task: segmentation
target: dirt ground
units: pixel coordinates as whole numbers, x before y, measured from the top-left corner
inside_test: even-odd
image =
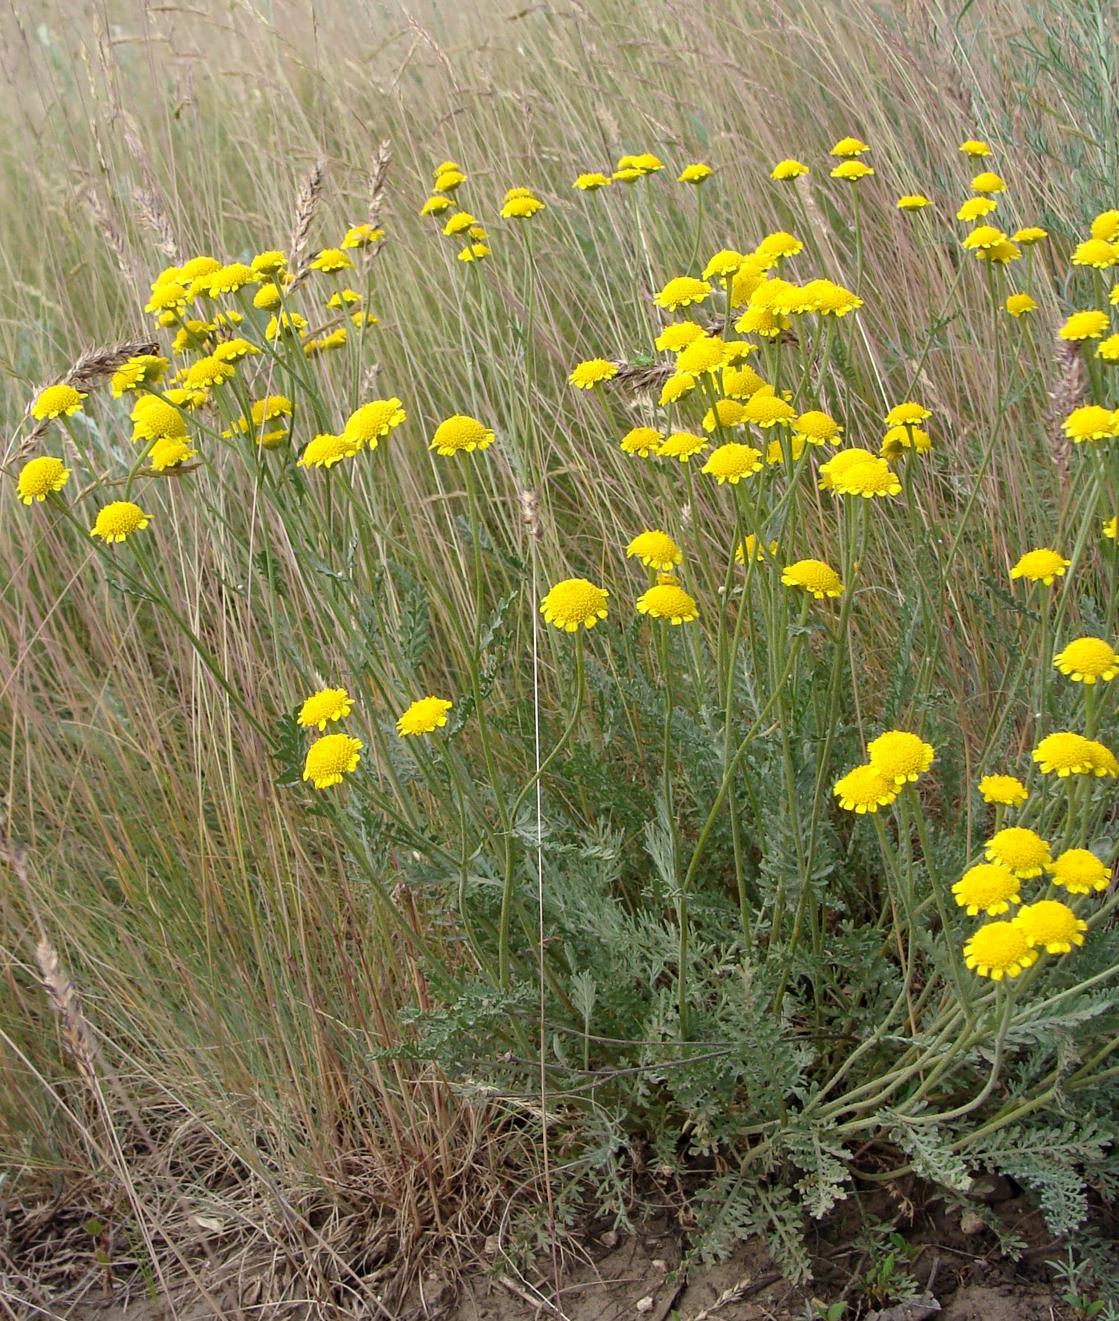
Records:
[[[403,1302],[388,1308],[374,1289],[361,1302],[335,1306],[327,1300],[290,1299],[274,1303],[260,1295],[244,1268],[198,1276],[208,1298],[185,1286],[173,1296],[153,1302],[138,1279],[122,1280],[108,1296],[93,1281],[56,1300],[31,1300],[7,1290],[0,1275],[0,1315],[66,1321],[254,1321],[367,1317],[393,1321],[604,1321],[800,1321],[819,1315],[816,1305],[847,1299],[844,1321],[1039,1321],[1071,1321],[1073,1314],[1057,1299],[1046,1262],[1064,1253],[1046,1234],[1040,1216],[1025,1196],[1007,1196],[990,1210],[1026,1246],[1015,1262],[999,1255],[996,1236],[979,1218],[924,1198],[920,1213],[904,1198],[882,1194],[877,1203],[861,1201],[857,1213],[904,1227],[904,1265],[925,1293],[918,1304],[894,1305],[864,1283],[876,1262],[859,1244],[852,1210],[843,1210],[819,1231],[812,1285],[797,1288],[782,1277],[759,1240],[744,1244],[724,1263],[680,1268],[686,1243],[675,1223],[650,1221],[638,1234],[625,1235],[591,1224],[573,1252],[567,1245],[556,1288],[549,1259],[520,1275],[491,1265],[456,1280],[431,1275],[416,1282]]]

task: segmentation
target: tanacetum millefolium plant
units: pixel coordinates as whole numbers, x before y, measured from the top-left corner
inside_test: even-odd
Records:
[[[809,1272],[800,1228],[860,1186],[912,1171],[959,1192],[993,1168],[1036,1190],[1055,1234],[1085,1222],[1092,1190],[1115,1192],[1114,1098],[1119,942],[1114,926],[1119,457],[1118,209],[1101,212],[1070,243],[1019,212],[986,142],[961,143],[955,195],[929,196],[875,163],[871,145],[844,135],[827,161],[786,158],[771,167],[776,229],[754,234],[712,199],[719,171],[638,151],[553,189],[514,186],[495,200],[453,159],[437,163],[414,208],[462,335],[438,349],[466,385],[443,391],[436,359],[417,405],[407,327],[380,325],[378,291],[393,278],[392,237],[371,214],[312,256],[269,249],[228,261],[194,255],[156,274],[146,306],[153,341],[94,381],[71,373],[35,396],[17,492],[56,557],[96,553],[91,569],[190,644],[205,675],[257,736],[237,773],[267,774],[327,832],[321,886],[336,886],[340,866],[418,969],[410,1037],[373,1057],[430,1059],[460,1085],[500,1098],[545,1083],[540,1101],[566,1122],[599,1194],[624,1209],[616,1151],[641,1142],[651,1171],[709,1170],[696,1205],[695,1244],[707,1256],[762,1231],[793,1278]],[[201,509],[226,567],[229,609],[259,614],[274,686],[258,690],[223,664],[220,636],[180,608],[170,530],[185,504]],[[883,353],[865,238],[888,225],[948,263],[953,282],[908,334],[909,354]],[[983,352],[996,415],[978,445],[947,444],[961,421],[938,403],[926,364],[948,323],[955,354]],[[618,323],[597,344],[572,305],[552,304],[551,268],[565,262],[617,283]],[[1072,302],[1058,317],[1068,404],[1053,422],[1031,386],[1044,359],[1042,271],[1060,270]],[[1046,526],[1028,527],[1003,479],[1018,466],[1043,487],[1059,453],[1068,476]],[[659,189],[689,190],[695,230],[677,252],[649,239]],[[594,238],[604,207],[624,214],[635,267],[603,271]]]

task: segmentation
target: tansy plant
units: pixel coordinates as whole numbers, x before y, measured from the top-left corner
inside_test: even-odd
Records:
[[[1091,1112],[1115,1073],[1119,938],[1112,926],[1119,689],[1119,377],[1103,347],[1115,331],[1119,222],[1087,216],[1075,234],[1045,230],[1012,161],[964,131],[927,177],[877,148],[869,119],[865,140],[842,122],[827,143],[780,143],[748,165],[758,205],[744,209],[723,162],[633,143],[550,173],[551,158],[432,160],[398,170],[392,223],[348,197],[332,218],[320,175],[308,182],[292,244],[280,225],[152,271],[137,309],[151,342],[29,393],[7,516],[57,597],[26,612],[27,639],[63,625],[105,657],[89,688],[27,708],[17,737],[71,739],[167,826],[139,832],[139,806],[104,805],[96,908],[129,960],[166,940],[193,970],[171,978],[280,1002],[304,1045],[275,1053],[324,1083],[290,1130],[343,1131],[350,1118],[330,1112],[339,1059],[376,1089],[372,1108],[411,1151],[446,1152],[413,1131],[421,1090],[447,1125],[463,1097],[535,1096],[612,1198],[624,1145],[640,1134],[656,1168],[697,1167],[696,1242],[707,1253],[762,1228],[796,1278],[808,1267],[796,1226],[870,1181],[912,1170],[958,1189],[992,1166],[1038,1190],[1055,1233],[1079,1221],[1088,1161],[1110,1142]],[[1051,426],[1044,353],[1055,334],[1066,368]],[[242,1039],[215,1008],[178,1017],[226,1024],[206,1058]],[[184,818],[227,842],[176,848]],[[248,1087],[264,1046],[253,1028],[235,1094]],[[216,739],[222,748],[191,793],[174,794]],[[337,977],[289,972],[318,947]],[[916,271],[899,301],[895,266],[903,248]]]

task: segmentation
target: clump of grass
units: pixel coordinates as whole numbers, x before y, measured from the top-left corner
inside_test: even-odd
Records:
[[[496,94],[462,107],[463,30],[410,15],[407,53],[374,52],[372,70],[394,88],[421,59],[420,90],[367,116],[370,69],[346,14],[332,20],[330,75],[247,94],[282,42],[238,10],[211,62],[232,75],[132,146],[98,114],[59,126],[54,155],[102,153],[148,202],[93,218],[79,282],[48,228],[22,279],[56,316],[22,314],[9,359],[29,383],[56,374],[69,338],[132,339],[80,359],[61,380],[86,395],[73,412],[14,431],[12,477],[32,452],[57,457],[75,474],[28,511],[8,500],[0,540],[12,609],[3,616],[9,823],[37,859],[3,916],[12,994],[2,1025],[16,1059],[0,1099],[9,1156],[30,1193],[46,1170],[88,1171],[121,1244],[188,1276],[203,1249],[180,1204],[195,1197],[221,1249],[285,1256],[264,1285],[268,1298],[400,1296],[420,1263],[487,1233],[511,1257],[571,1222],[583,1191],[623,1217],[632,1207],[620,1149],[647,1142],[657,1172],[717,1165],[689,1209],[697,1252],[716,1255],[749,1232],[765,1232],[790,1275],[806,1272],[800,1229],[855,1187],[912,1169],[958,1188],[992,1165],[1035,1187],[1057,1232],[1079,1225],[1111,1137],[1092,1112],[1110,1084],[1116,962],[1111,897],[1075,897],[1070,951],[965,914],[951,891],[1003,825],[1030,826],[1058,852],[1114,853],[1105,774],[1043,775],[1029,758],[1055,732],[1114,741],[1112,686],[1074,686],[1050,661],[1079,632],[1115,639],[1117,557],[1100,524],[1119,508],[1113,437],[1085,440],[1055,462],[1052,433],[1081,402],[1116,403],[1094,347],[1048,348],[1066,310],[1108,306],[1103,278],[1067,259],[1102,196],[1069,200],[1037,162],[1053,126],[1039,119],[1030,148],[1007,127],[1018,85],[998,79],[1013,33],[937,50],[954,109],[930,120],[927,60],[867,8],[746,22],[713,5],[698,27],[651,10],[639,39],[607,3],[577,25],[547,13],[520,19],[534,91],[501,47],[473,52]],[[30,966],[33,916],[43,915],[55,1003],[73,1008],[75,980],[123,1107],[119,1160],[94,1168],[65,1103],[66,1072]],[[971,177],[959,141],[989,135],[1010,189],[998,202],[999,225],[1045,224],[1050,239],[1001,264],[974,260],[954,215]],[[207,255],[241,288],[213,295],[190,274],[152,331],[153,240],[164,253]],[[655,344],[666,322],[691,317],[710,359],[661,402],[686,359]],[[876,174],[853,184],[829,178],[834,137],[860,132]],[[697,306],[663,309],[653,295],[730,248]],[[862,300],[837,319],[788,300],[825,275]],[[998,769],[1031,781],[1025,809],[987,804],[975,782]],[[1060,550],[1054,583],[1029,587],[1007,573],[1025,550]],[[440,220],[416,216],[443,158],[463,164]],[[867,449],[857,481],[810,432],[823,412],[842,424],[836,455]],[[691,438],[647,461],[618,445],[640,426]],[[615,164],[635,177],[583,194],[571,179]],[[771,181],[770,166],[791,153],[812,164],[799,183]],[[110,502],[135,506],[115,515],[120,545],[89,538]],[[163,429],[127,438],[144,400],[162,407]],[[11,162],[17,187],[57,207],[43,179]],[[287,238],[285,270],[237,271]],[[180,423],[195,459],[158,467]],[[693,188],[672,177],[698,157],[716,172]],[[881,457],[887,412],[907,399],[927,406],[898,420]],[[727,388],[744,361],[773,392]],[[1032,322],[1005,312],[1015,288],[1036,298]],[[512,188],[530,188],[545,209],[518,219]],[[303,703],[337,688],[319,729]],[[898,213],[896,196],[923,190],[929,210]],[[1021,898],[1050,901],[1044,882],[1022,875]],[[439,231],[454,211],[473,213],[456,239]],[[884,776],[883,747],[917,760]],[[641,564],[643,530],[668,558]],[[126,374],[148,352],[172,363]]]

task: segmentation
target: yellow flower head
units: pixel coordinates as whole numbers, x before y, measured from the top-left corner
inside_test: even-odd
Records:
[[[971,179],[971,188],[973,192],[981,194],[995,194],[1005,192],[1006,184],[1000,176],[991,171],[982,171]]]
[[[1099,213],[1093,220],[1090,227],[1091,238],[1099,240],[1113,242],[1119,240],[1119,210],[1112,209]]]
[[[876,813],[879,807],[891,804],[898,796],[898,787],[874,766],[867,764],[856,767],[838,779],[833,787],[833,793],[838,797],[841,809],[859,814]]]
[[[756,247],[754,255],[758,262],[765,266],[770,266],[782,259],[798,255],[803,249],[803,242],[787,231],[775,231],[763,238]]]
[[[989,249],[994,249],[1006,241],[1007,237],[1003,231],[992,225],[979,225],[967,234],[962,241],[963,249],[979,252]]]
[[[307,468],[318,467],[328,469],[342,460],[354,457],[359,451],[361,445],[354,439],[344,434],[320,433],[307,443],[301,456],[297,461],[297,465]]]
[[[898,199],[896,205],[898,210],[909,211],[918,211],[927,207],[931,204],[929,199],[925,195],[919,193],[904,195]]]
[[[439,173],[434,176],[434,191],[438,193],[454,192],[466,179],[466,175],[457,168],[452,168]]]
[[[261,277],[259,272],[252,267],[243,263],[235,262],[220,267],[200,279],[201,291],[215,298],[236,292],[248,284],[256,283]]]
[[[748,561],[763,563],[768,557],[772,557],[777,552],[777,543],[776,539],[771,539],[767,546],[764,541],[759,541],[755,534],[747,534],[735,549],[735,559],[737,563],[745,565]]]
[[[427,198],[421,207],[419,215],[423,216],[438,215],[448,210],[453,205],[450,198],[439,195],[432,195]]]
[[[713,171],[709,165],[701,162],[696,162],[686,166],[677,178],[677,182],[695,185],[701,184],[712,175]]]
[[[476,219],[470,212],[460,211],[453,214],[445,223],[443,227],[443,234],[449,236],[454,236],[465,232],[478,223]]]
[[[874,168],[858,160],[845,160],[830,171],[831,177],[855,183],[868,176],[873,176],[875,172]]]
[[[1051,862],[1050,845],[1033,830],[1021,827],[1007,827],[995,833],[985,845],[985,854],[988,860],[1005,867],[1023,880],[1041,875]]]
[[[703,279],[708,280],[715,278],[723,280],[733,277],[750,259],[747,255],[732,249],[722,249],[714,254],[709,260],[703,272]]]
[[[763,388],[753,393],[746,402],[743,419],[763,429],[776,425],[786,426],[791,424],[796,416],[796,410],[785,400]]]
[[[402,737],[428,734],[447,724],[447,714],[453,707],[452,701],[434,696],[427,696],[413,702],[402,714],[396,722],[397,733]]]
[[[386,436],[406,419],[407,415],[399,398],[391,398],[374,400],[359,407],[350,416],[344,428],[344,434],[357,442],[359,447],[366,447],[371,450],[376,448],[381,438]]]
[[[233,363],[249,356],[259,355],[260,351],[257,347],[242,337],[238,336],[217,342],[214,348],[213,357],[227,363]]]
[[[961,144],[959,150],[970,157],[977,158],[983,158],[991,155],[991,150],[988,144],[984,141],[973,138],[969,138]]]
[[[46,387],[40,392],[31,406],[31,413],[38,421],[76,414],[81,409],[82,401],[87,395],[68,384],[62,383]]]
[[[1030,947],[1025,933],[1011,921],[995,921],[980,927],[965,944],[964,951],[966,966],[981,975],[999,981],[1006,977],[1015,978],[1036,961],[1037,955]]]
[[[912,401],[905,401],[892,407],[884,418],[886,426],[905,425],[915,425],[927,420],[932,416],[931,411],[919,403]]]
[[[869,498],[897,496],[901,491],[901,482],[884,458],[873,456],[860,462],[848,463],[830,474],[832,489],[839,494]],[[820,471],[830,467],[833,460],[822,465]]]
[[[746,400],[759,390],[764,388],[766,384],[759,374],[747,364],[730,366],[724,370],[721,379],[722,393],[733,400]]]
[[[1062,778],[1074,775],[1093,773],[1093,762],[1087,739],[1077,733],[1066,731],[1058,731],[1043,737],[1032,753],[1033,760],[1038,764],[1043,774],[1055,774]]]
[[[883,458],[891,461],[897,459],[905,450],[910,449],[919,454],[927,453],[932,447],[932,439],[929,433],[922,428],[910,425],[899,425],[888,428],[883,437],[881,452]]]
[[[766,269],[756,256],[748,255],[733,277],[731,285],[729,301],[732,308],[746,307],[754,292],[766,279]]]
[[[602,172],[591,171],[579,174],[575,180],[572,186],[584,192],[597,190],[609,186],[612,182],[611,178]]]
[[[788,566],[782,571],[781,580],[784,585],[801,588],[809,592],[818,600],[839,597],[844,589],[837,573],[825,562],[815,559],[803,559]]]
[[[706,474],[715,477],[719,485],[726,483],[736,485],[738,481],[759,471],[763,465],[761,452],[751,446],[731,442],[717,447],[712,452],[702,470]]]
[[[1048,231],[1038,226],[1026,226],[1017,230],[1011,237],[1014,242],[1023,246],[1030,246],[1048,237]]]
[[[634,537],[626,547],[626,557],[636,557],[646,566],[661,572],[669,572],[682,561],[682,552],[674,540],[665,532],[658,530],[647,530]]]
[[[328,688],[317,691],[305,699],[297,716],[297,723],[304,728],[316,728],[321,732],[325,730],[328,723],[337,721],[349,715],[352,710],[352,700],[344,688]]]
[[[110,385],[113,398],[120,398],[123,394],[160,381],[163,377],[169,364],[168,359],[158,355],[143,354],[130,358],[112,375]]]
[[[345,252],[338,248],[328,248],[320,251],[309,264],[310,269],[325,273],[330,273],[345,269],[352,269],[354,265],[353,261]]]
[[[351,249],[364,248],[370,246],[384,238],[384,230],[367,223],[361,223],[349,227],[341,244],[342,249]]]
[[[574,633],[581,627],[589,629],[608,616],[607,601],[609,593],[604,589],[583,578],[574,578],[560,581],[547,592],[539,608],[546,621],[562,631]]]
[[[1020,903],[1020,882],[1013,872],[999,865],[987,863],[974,866],[967,870],[960,880],[951,887],[957,904],[965,909],[969,917],[982,913],[989,916],[996,916],[1009,911],[1010,905]]]
[[[819,489],[836,491],[840,489],[839,484],[847,470],[861,464],[873,461],[878,457],[862,447],[851,447],[839,451],[819,467]]]
[[[1119,411],[1114,411],[1097,404],[1088,404],[1073,410],[1062,424],[1062,430],[1075,444],[1113,438],[1119,435]]]
[[[1119,762],[1114,753],[1101,742],[1094,740],[1086,740],[1088,754],[1091,760],[1092,773],[1098,777],[1119,777]]]
[[[695,620],[698,616],[696,601],[673,580],[660,582],[648,589],[636,602],[636,607],[639,612],[653,618],[665,620],[674,626]]]
[[[678,353],[696,340],[704,337],[706,333],[701,326],[694,322],[687,320],[666,325],[655,340],[655,345],[659,349]]]
[[[1119,362],[1119,333],[1113,333],[1102,340],[1096,349],[1096,357],[1104,361],[1112,363]]]
[[[1119,541],[1119,516],[1113,516],[1112,518],[1104,521],[1101,530],[1103,537],[1114,541]]]
[[[854,137],[846,136],[835,143],[830,154],[841,157],[853,157],[861,155],[870,150],[869,145]]]
[[[233,363],[220,358],[215,353],[199,359],[188,368],[183,379],[185,387],[192,390],[207,389],[223,385],[237,373]]]
[[[1042,583],[1047,586],[1051,585],[1055,577],[1063,576],[1071,562],[1051,548],[1040,548],[1024,553],[1010,571],[1011,579],[1025,578],[1030,581]]]
[[[274,315],[270,318],[265,329],[265,338],[270,341],[274,341],[284,335],[301,335],[307,328],[308,322],[300,313],[293,311],[285,311],[278,317]]]
[[[257,274],[265,276],[274,277],[282,275],[287,266],[287,258],[283,252],[276,250],[268,250],[257,254],[252,258],[251,267]]]
[[[878,736],[867,745],[868,761],[887,779],[900,786],[908,782],[914,782],[931,767],[935,753],[933,747],[914,733],[891,729]]]
[[[963,202],[957,211],[956,218],[961,221],[968,222],[973,222],[995,211],[998,205],[996,199],[980,196],[970,198]]]
[[[720,337],[704,334],[685,347],[679,354],[677,361],[677,371],[691,375],[715,374],[724,366],[726,357],[726,344]]]
[[[617,166],[618,171],[636,170],[640,175],[650,174],[664,169],[664,165],[657,156],[649,152],[620,156]]]
[[[1020,317],[1036,310],[1038,305],[1032,296],[1024,292],[1010,294],[1005,301],[1006,310],[1011,316]]]
[[[776,438],[767,445],[765,458],[767,465],[773,466],[785,463],[786,459],[794,463],[799,460],[804,452],[806,444],[805,438],[797,433],[784,434],[779,432]]]
[[[810,173],[809,167],[795,158],[785,158],[775,164],[770,173],[771,178],[778,181],[788,181]]]
[[[690,393],[696,386],[698,378],[694,374],[676,371],[665,380],[659,400],[661,407],[677,402],[681,398]]]
[[[1021,257],[1021,252],[1017,245],[1009,239],[1005,238],[996,244],[980,249],[975,254],[978,260],[987,261],[994,265],[1004,265],[1017,260]]]
[[[1059,900],[1041,900],[1020,908],[1012,922],[1025,936],[1031,949],[1043,948],[1049,954],[1066,954],[1071,952],[1074,946],[1081,946],[1084,942],[1084,934],[1087,930],[1087,924],[1083,919],[1078,919],[1072,909]]]
[[[701,452],[707,448],[707,441],[701,436],[688,432],[675,432],[669,434],[655,451],[658,458],[674,458],[683,463],[688,462],[692,456]]]
[[[52,456],[41,456],[30,460],[20,471],[17,485],[18,499],[28,507],[35,501],[45,501],[48,494],[61,490],[71,475],[61,460]]]
[[[152,469],[158,473],[174,468],[195,457],[196,453],[185,440],[176,438],[162,438],[154,442],[148,454],[148,460]]]
[[[151,395],[145,395],[138,398],[131,414],[134,425],[132,441],[164,439],[183,439],[186,435],[186,422],[178,408],[166,401]]]
[[[502,217],[508,219],[530,219],[545,208],[545,204],[526,190],[510,190],[510,194],[507,194],[500,212]]]
[[[1058,333],[1060,339],[1072,342],[1078,342],[1093,338],[1100,338],[1109,325],[1110,319],[1107,313],[1100,310],[1094,309],[1072,313],[1061,327]]]
[[[820,445],[836,443],[843,433],[843,428],[828,414],[819,410],[809,410],[796,417],[792,424],[794,434],[802,438],[805,444]]]
[[[1020,806],[1025,803],[1029,795],[1028,789],[1017,777],[1003,774],[993,774],[981,778],[978,784],[979,792],[986,803],[1004,806]]]
[[[147,527],[150,521],[150,516],[144,513],[140,507],[131,501],[115,501],[105,506],[98,513],[90,535],[103,539],[108,544],[123,542],[130,535]]]
[[[621,440],[620,447],[626,454],[633,454],[645,459],[656,452],[665,439],[663,435],[655,429],[650,427],[638,427],[630,430]]]
[[[468,415],[455,414],[441,422],[433,435],[429,448],[442,456],[447,457],[462,452],[484,451],[495,439],[494,431]]]
[[[1074,640],[1055,656],[1053,662],[1060,672],[1075,681],[1091,685],[1099,681],[1109,681],[1119,674],[1119,655],[1109,642],[1098,637],[1086,636]]]
[[[680,276],[672,279],[655,295],[654,301],[658,306],[671,310],[681,307],[702,303],[712,293],[712,285],[707,281],[688,276]]]
[[[578,363],[568,377],[569,382],[577,388],[589,391],[602,382],[612,379],[618,373],[618,364],[605,359],[595,358]]]
[[[808,282],[803,289],[804,296],[811,299],[815,310],[822,316],[833,316],[840,318],[863,306],[863,300],[846,288],[827,279],[815,279]]]
[[[1077,245],[1072,256],[1072,264],[1102,270],[1110,268],[1119,262],[1119,245],[1105,240],[1090,238]]]
[[[732,398],[717,399],[712,407],[707,410],[702,425],[707,432],[714,432],[717,428],[728,429],[744,426],[745,407],[740,401]]]
[[[316,789],[322,790],[342,782],[344,776],[356,771],[360,758],[360,752],[364,745],[360,739],[343,734],[330,734],[317,739],[308,749],[302,779],[311,782]]]
[[[1071,894],[1085,894],[1106,891],[1114,873],[1095,853],[1083,848],[1073,848],[1062,853],[1047,867],[1053,884],[1066,890]]]

